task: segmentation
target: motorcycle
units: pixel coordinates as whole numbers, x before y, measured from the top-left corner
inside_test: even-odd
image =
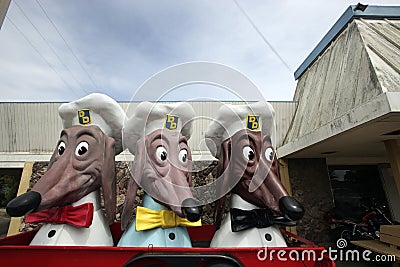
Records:
[[[357,210],[351,210],[351,215],[343,210],[338,208],[334,208],[328,212],[327,217],[328,223],[330,224],[331,228],[337,230],[340,234],[340,238],[342,238],[349,242],[353,240],[370,240],[379,239],[380,235],[380,225],[389,225],[394,224],[390,218],[386,214],[386,207],[377,203],[374,203],[370,206],[363,205]]]

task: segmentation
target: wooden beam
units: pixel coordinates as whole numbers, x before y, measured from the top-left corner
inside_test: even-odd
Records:
[[[380,240],[364,240],[360,241],[351,241],[352,245],[353,244],[380,254],[389,255],[393,255],[396,257],[396,261],[400,261],[400,250],[397,249],[379,241]]]
[[[289,173],[288,164],[286,159],[279,159],[279,166],[280,178],[283,185],[287,191],[289,195],[292,195],[292,191],[290,181]]]
[[[391,167],[396,185],[398,193],[400,194],[400,150],[396,140],[394,139],[390,139],[392,140],[385,140],[384,142],[387,154]]]
[[[0,30],[4,21],[4,19],[7,13],[11,0],[0,0]]]
[[[32,173],[33,167],[34,162],[25,162],[18,190],[17,195],[18,196],[24,193],[28,190]],[[12,217],[10,223],[8,230],[7,236],[14,235],[19,233],[19,228],[22,222],[22,217]]]
[[[292,190],[290,182],[289,172],[287,160],[285,159],[280,159],[278,160],[279,164],[279,170],[281,182],[287,191],[290,196],[292,196]],[[296,226],[288,227],[290,226],[286,227],[286,231],[290,232],[297,235],[297,230]]]

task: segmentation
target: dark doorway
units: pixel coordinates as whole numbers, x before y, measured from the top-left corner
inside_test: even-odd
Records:
[[[364,208],[373,205],[387,206],[387,202],[380,178],[378,166],[374,165],[361,165],[357,166],[330,166],[329,171],[330,179],[334,201],[335,207],[344,212],[344,217],[357,217],[357,212],[361,212]]]

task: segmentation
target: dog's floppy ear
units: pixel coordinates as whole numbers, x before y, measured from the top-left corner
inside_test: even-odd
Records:
[[[222,179],[222,183],[220,183],[216,190],[218,195],[222,194],[223,191],[227,190],[226,188],[230,182],[225,179],[229,179],[229,170],[231,147],[231,139],[224,141],[221,145],[221,149],[222,147],[220,161],[218,167],[218,175],[219,175],[218,179]],[[226,198],[226,194],[217,200],[214,213],[214,225],[216,229],[219,229],[222,219],[224,213]]]
[[[101,183],[103,192],[104,206],[105,206],[107,222],[110,224],[114,221],[115,217],[116,209],[116,190],[115,167],[115,140],[111,137],[104,135],[104,141],[105,139],[104,147],[103,162],[101,179]]]
[[[146,161],[145,139],[141,138],[143,139],[138,140],[136,146],[137,144],[136,154],[134,159],[133,166],[131,170],[132,176],[128,183],[127,191],[126,192],[123,210],[121,217],[121,227],[124,231],[128,225],[131,218],[133,214],[135,206],[135,201],[138,188],[138,184],[140,181],[142,176]]]

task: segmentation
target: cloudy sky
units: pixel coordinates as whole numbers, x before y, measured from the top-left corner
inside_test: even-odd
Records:
[[[253,0],[249,1],[233,0],[206,0],[202,1],[186,0],[124,0],[111,1],[101,0],[12,0],[5,20],[0,32],[0,101],[70,101],[84,96],[92,92],[104,92],[119,101],[130,101],[140,86],[152,76],[168,67],[186,62],[199,61],[215,62],[238,70],[254,82],[267,100],[292,100],[296,85],[293,73],[347,8],[358,2],[343,0],[324,1],[318,0]],[[171,100],[183,100],[203,97],[229,100],[235,97],[214,86],[191,85],[183,87],[165,98]],[[398,0],[375,0],[368,3],[379,5],[400,5]],[[154,100],[154,93],[142,94],[140,100]],[[253,27],[246,14],[257,28]]]

